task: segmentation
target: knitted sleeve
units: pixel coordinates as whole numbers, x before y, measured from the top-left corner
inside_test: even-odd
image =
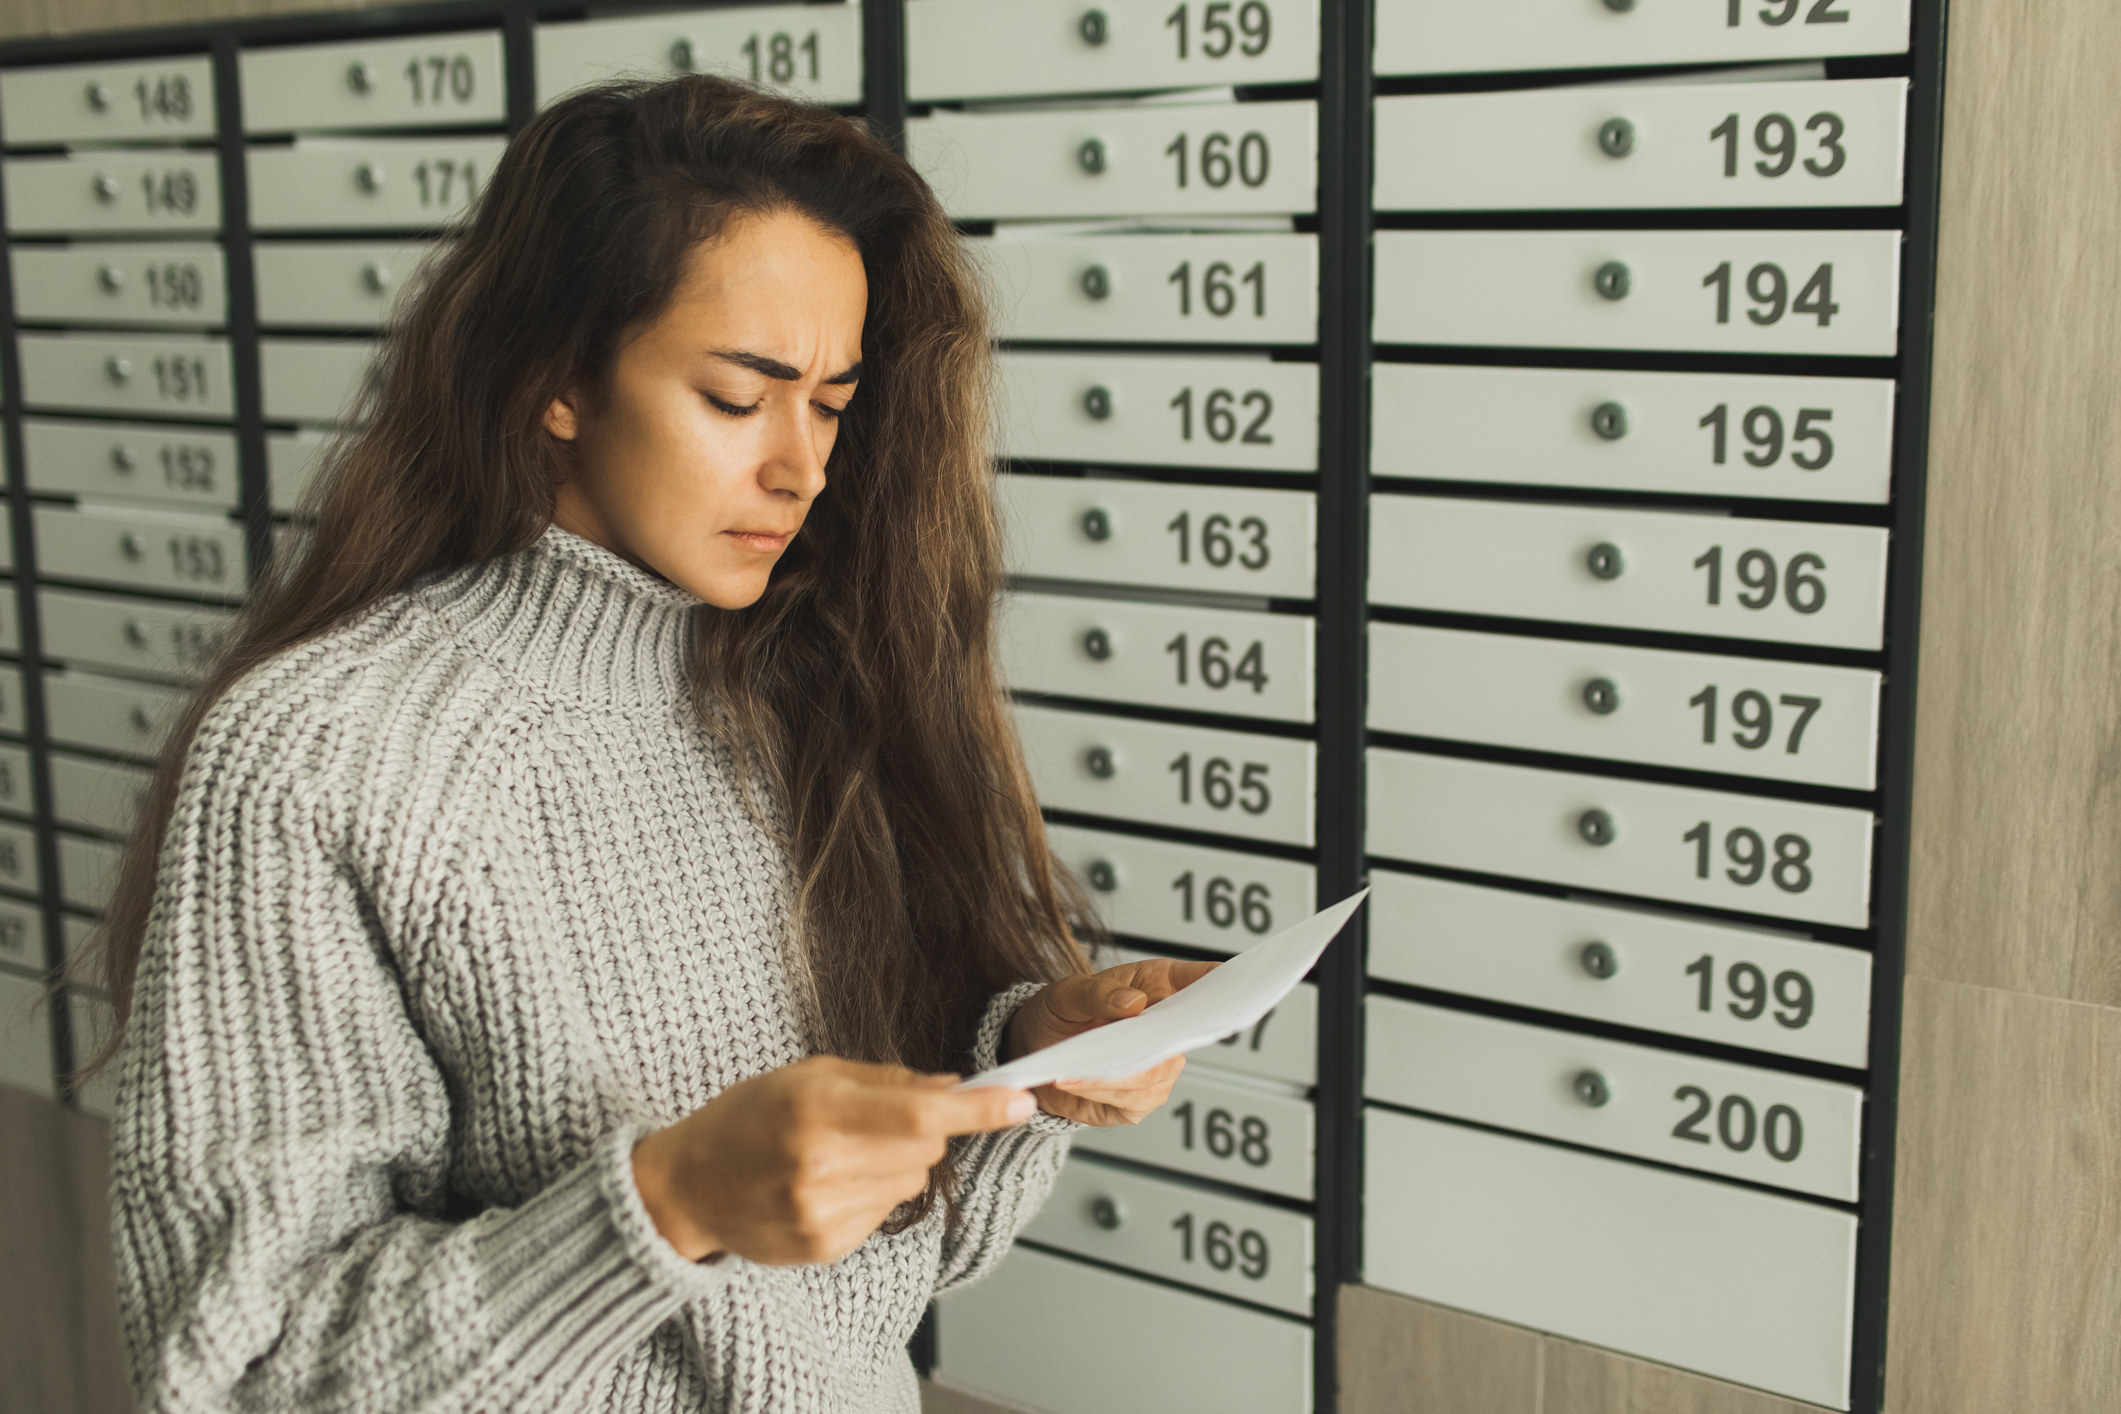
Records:
[[[945,1233],[935,1294],[940,1295],[985,1277],[1006,1254],[1017,1233],[1031,1220],[1047,1197],[1066,1158],[1071,1137],[1081,1124],[1040,1111],[1016,1128],[971,1137],[959,1151],[959,1221]],[[970,1069],[975,1072],[996,1066],[1006,1026],[1017,1010],[1044,984],[1026,982],[997,995],[988,1006],[975,1045]]]
[[[585,1386],[680,1307],[728,1280],[722,1268],[689,1264],[656,1234],[631,1180],[632,1132],[610,1132],[526,1202],[455,1221],[443,1217],[451,1107],[443,1076],[410,1019],[377,921],[327,820],[331,794],[281,770],[259,779],[274,742],[203,728],[190,753],[163,853],[124,1051],[114,1136],[113,1199],[126,1338],[143,1409],[155,1411],[581,1409]]]

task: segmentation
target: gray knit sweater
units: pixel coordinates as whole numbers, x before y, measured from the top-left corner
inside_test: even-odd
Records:
[[[556,527],[529,550],[432,580],[259,667],[211,708],[190,751],[164,849],[120,1074],[114,1178],[122,1299],[136,1385],[148,1410],[907,1411],[918,1404],[905,1346],[929,1299],[991,1269],[1049,1189],[1073,1126],[1050,1116],[965,1146],[962,1223],[947,1232],[940,1214],[825,1267],[687,1263],[654,1230],[631,1179],[631,1145],[743,1079],[808,1055],[789,954],[790,865],[739,799],[731,756],[694,716],[685,669],[697,598]],[[1002,1027],[1028,986],[990,1005],[973,1063],[991,1064]]]

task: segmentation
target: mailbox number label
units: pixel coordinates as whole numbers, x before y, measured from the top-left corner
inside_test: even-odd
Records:
[[[1219,443],[1235,441],[1246,444],[1271,445],[1275,438],[1265,430],[1273,411],[1273,399],[1267,391],[1256,389],[1240,393],[1229,389],[1211,389],[1201,399],[1199,425],[1208,440]],[[1195,390],[1189,386],[1180,390],[1167,406],[1179,413],[1181,440],[1192,441],[1195,433]],[[1250,417],[1240,416],[1241,407]]]
[[[1233,1228],[1231,1224],[1217,1220],[1199,1226],[1194,1214],[1187,1213],[1174,1220],[1170,1226],[1180,1234],[1181,1259],[1191,1265],[1198,1258],[1218,1273],[1235,1270],[1248,1279],[1261,1280],[1269,1273],[1269,1242],[1258,1230]],[[1200,1239],[1196,1245],[1196,1226]]]
[[[1787,725],[1785,753],[1799,755],[1805,731],[1822,706],[1823,698],[1782,693],[1774,704],[1758,689],[1744,689],[1729,698],[1729,715],[1733,724],[1728,738],[1743,750],[1758,751],[1769,744],[1775,732],[1775,704],[1792,711],[1784,719]],[[1702,739],[1705,745],[1717,742],[1719,685],[1709,684],[1687,702],[1690,707],[1698,707],[1703,715]]]
[[[1188,60],[1195,52],[1208,59],[1223,59],[1234,53],[1256,58],[1269,50],[1272,33],[1271,10],[1265,0],[1247,0],[1234,4],[1227,0],[1211,0],[1203,5],[1181,3],[1165,17],[1164,26],[1173,32],[1177,59]],[[1193,43],[1194,11],[1198,10],[1199,42]]]
[[[1804,11],[1803,23],[1807,25],[1848,23],[1850,19],[1849,12],[1839,7],[1847,0],[1811,0],[1810,8]],[[1790,23],[1804,6],[1804,0],[1776,0],[1753,13],[1762,25],[1777,27]],[[1736,28],[1741,26],[1747,16],[1746,0],[1727,0],[1727,27]]]
[[[789,83],[797,79],[799,68],[807,69],[806,78],[814,83],[820,77],[819,32],[811,31],[800,39],[787,32],[777,32],[767,35],[755,33],[749,36],[739,51],[748,61],[750,79],[755,82]]]
[[[1193,316],[1198,289],[1198,304],[1213,318],[1227,318],[1244,303],[1250,303],[1253,318],[1263,318],[1266,313],[1266,267],[1264,261],[1256,262],[1239,277],[1230,262],[1216,261],[1204,267],[1196,284],[1192,262],[1180,262],[1167,278],[1167,283],[1177,287],[1180,316]],[[1249,300],[1243,299],[1241,287],[1250,290]]]
[[[134,89],[142,120],[185,121],[192,115],[193,103],[187,75],[171,74],[150,79],[144,76],[136,81]]]
[[[1796,122],[1787,114],[1772,113],[1762,116],[1752,127],[1752,146],[1762,155],[1751,164],[1762,177],[1773,179],[1784,177],[1797,168],[1799,145]],[[1813,137],[1815,150],[1801,161],[1803,170],[1816,178],[1830,178],[1845,168],[1848,154],[1842,141],[1847,129],[1840,114],[1821,112],[1811,115],[1802,126]],[[1740,152],[1740,114],[1732,112],[1708,134],[1711,142],[1723,144],[1723,176],[1728,179],[1739,176]]]
[[[199,357],[158,355],[153,361],[158,395],[164,400],[176,402],[194,402],[207,397],[207,381],[205,361]]]
[[[446,159],[419,162],[413,170],[421,207],[447,207],[469,203],[475,193],[475,168],[470,160],[459,162]]]
[[[199,307],[203,300],[203,274],[196,264],[171,262],[147,267],[146,276],[151,304],[157,308],[190,309]]]
[[[1762,404],[1748,409],[1738,421],[1739,432],[1750,449],[1740,452],[1748,466],[1767,468],[1781,460],[1787,447],[1791,463],[1807,473],[1824,469],[1832,461],[1835,447],[1825,424],[1833,420],[1831,409],[1805,408],[1797,410],[1793,421],[1786,425],[1782,411]],[[1711,433],[1713,465],[1727,465],[1732,415],[1728,404],[1718,404],[1696,424]],[[1810,450],[1798,450],[1799,444],[1809,444]]]
[[[1724,1004],[1732,1016],[1744,1021],[1756,1021],[1768,1012],[1771,991],[1776,1023],[1786,1029],[1802,1030],[1813,1016],[1815,989],[1807,974],[1794,969],[1778,971],[1770,984],[1764,969],[1750,961],[1739,961],[1728,966],[1722,985],[1732,999]],[[1703,954],[1683,969],[1685,975],[1698,978],[1697,1011],[1712,1012],[1716,994],[1716,958],[1711,954]]]
[[[1775,557],[1763,549],[1747,549],[1739,554],[1732,569],[1742,588],[1733,598],[1747,610],[1762,611],[1774,604],[1778,595],[1791,610],[1807,615],[1819,612],[1827,602],[1827,587],[1819,572],[1827,568],[1822,556],[1807,552],[1793,555],[1779,572]],[[1710,607],[1722,605],[1724,546],[1712,546],[1691,563],[1705,573],[1706,602]]]
[[[1164,646],[1164,652],[1174,655],[1178,685],[1184,687],[1195,678],[1210,689],[1221,691],[1234,682],[1250,683],[1255,694],[1262,693],[1269,680],[1263,664],[1264,643],[1255,639],[1233,662],[1231,642],[1219,636],[1209,636],[1199,640],[1196,654],[1189,635],[1180,633]]]
[[[1268,783],[1269,765],[1257,762],[1234,763],[1227,758],[1211,757],[1202,762],[1197,773],[1198,795],[1213,810],[1226,811],[1234,804],[1249,815],[1263,815],[1271,806],[1271,792]],[[1194,758],[1188,751],[1172,760],[1166,769],[1178,778],[1179,801],[1183,805],[1192,805],[1195,795],[1196,775]]]
[[[1195,1102],[1188,1100],[1170,1110],[1171,1118],[1181,1125],[1181,1147],[1189,1151],[1203,1149],[1214,1158],[1225,1159],[1235,1157],[1251,1167],[1264,1167],[1271,1162],[1270,1128],[1266,1120],[1257,1116],[1240,1116],[1220,1107],[1210,1109],[1197,1119]]]
[[[1791,277],[1781,264],[1765,261],[1751,267],[1745,278],[1745,292],[1754,307],[1746,309],[1746,316],[1755,326],[1772,326],[1791,313],[1814,316],[1819,327],[1828,327],[1841,307],[1832,300],[1833,263],[1821,263],[1791,301],[1789,296]],[[1703,286],[1715,290],[1717,325],[1731,323],[1733,265],[1725,260],[1701,280]]]
[[[1812,848],[1809,839],[1797,833],[1783,833],[1773,840],[1773,863],[1769,863],[1768,846],[1760,832],[1747,827],[1735,827],[1724,833],[1723,850],[1732,863],[1723,871],[1731,882],[1745,888],[1756,885],[1765,877],[1771,878],[1776,887],[1786,893],[1800,894],[1809,890],[1814,877],[1809,863]],[[1695,877],[1702,879],[1710,878],[1712,825],[1704,819],[1682,836],[1683,842],[1695,845]]]
[[[151,213],[187,215],[197,207],[198,193],[196,178],[189,169],[181,169],[143,172],[141,178],[146,208]]]
[[[1171,882],[1171,889],[1179,894],[1182,920],[1191,923],[1201,916],[1213,927],[1225,930],[1238,926],[1255,935],[1264,936],[1272,929],[1271,891],[1267,885],[1256,882],[1240,884],[1224,876],[1210,877],[1198,886],[1198,914],[1196,910],[1196,876],[1189,870]],[[1272,1011],[1257,1024],[1252,1034],[1251,1049],[1257,1051]],[[1233,1044],[1240,1033],[1236,1033],[1221,1044]]]
[[[1248,570],[1263,570],[1270,561],[1268,524],[1261,517],[1249,516],[1236,519],[1220,513],[1212,513],[1202,518],[1196,545],[1191,512],[1181,512],[1166,525],[1166,532],[1177,536],[1177,554],[1179,564],[1192,564],[1196,547],[1202,560],[1212,567],[1223,568],[1234,564]]]
[[[453,55],[434,54],[410,59],[403,71],[410,85],[412,101],[419,106],[433,106],[447,101],[459,104],[470,102],[475,92],[475,75],[472,61],[467,54]]]
[[[1749,1152],[1758,1141],[1771,1157],[1783,1163],[1794,1162],[1802,1152],[1804,1124],[1795,1108],[1784,1104],[1769,1105],[1764,1117],[1751,1099],[1735,1094],[1725,1096],[1719,1104],[1704,1088],[1688,1085],[1677,1088],[1672,1098],[1691,1107],[1671,1131],[1674,1138],[1707,1145],[1720,1140],[1725,1148],[1738,1153]],[[1717,1134],[1713,1137],[1701,1127],[1714,1114]]]
[[[222,547],[210,537],[172,535],[166,543],[171,558],[172,573],[175,578],[192,582],[221,583],[226,575]]]
[[[1235,138],[1225,131],[1202,135],[1195,152],[1190,134],[1181,131],[1164,150],[1164,155],[1174,159],[1176,186],[1188,189],[1194,176],[1210,189],[1225,189],[1234,178],[1243,186],[1255,189],[1265,184],[1270,174],[1270,143],[1264,134],[1253,130]]]

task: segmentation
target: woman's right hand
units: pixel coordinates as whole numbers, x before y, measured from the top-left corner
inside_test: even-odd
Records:
[[[955,1077],[817,1056],[740,1082],[675,1124],[643,1137],[632,1151],[635,1184],[659,1233],[685,1258],[695,1261],[724,1250],[765,1265],[829,1263],[860,1246],[899,1205],[919,1195],[952,1136],[1005,1128],[1029,1118],[1037,1104],[1028,1091],[1000,1088],[954,1091]]]

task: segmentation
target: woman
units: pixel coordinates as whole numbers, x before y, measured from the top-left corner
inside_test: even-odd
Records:
[[[930,1298],[989,1270],[1047,1191],[1075,1126],[1134,1122],[1167,1097],[1178,1062],[1120,1083],[957,1093],[950,1078],[1140,1009],[1205,969],[1157,962],[1087,975],[990,661],[998,567],[985,449],[985,330],[954,232],[916,174],[851,120],[698,76],[582,93],[539,115],[509,148],[467,231],[434,261],[372,380],[365,429],[336,454],[294,564],[260,589],[169,751],[108,918],[108,989],[125,1017],[114,1167],[122,1291],[137,1384],[148,1410],[915,1410],[905,1346]]]

